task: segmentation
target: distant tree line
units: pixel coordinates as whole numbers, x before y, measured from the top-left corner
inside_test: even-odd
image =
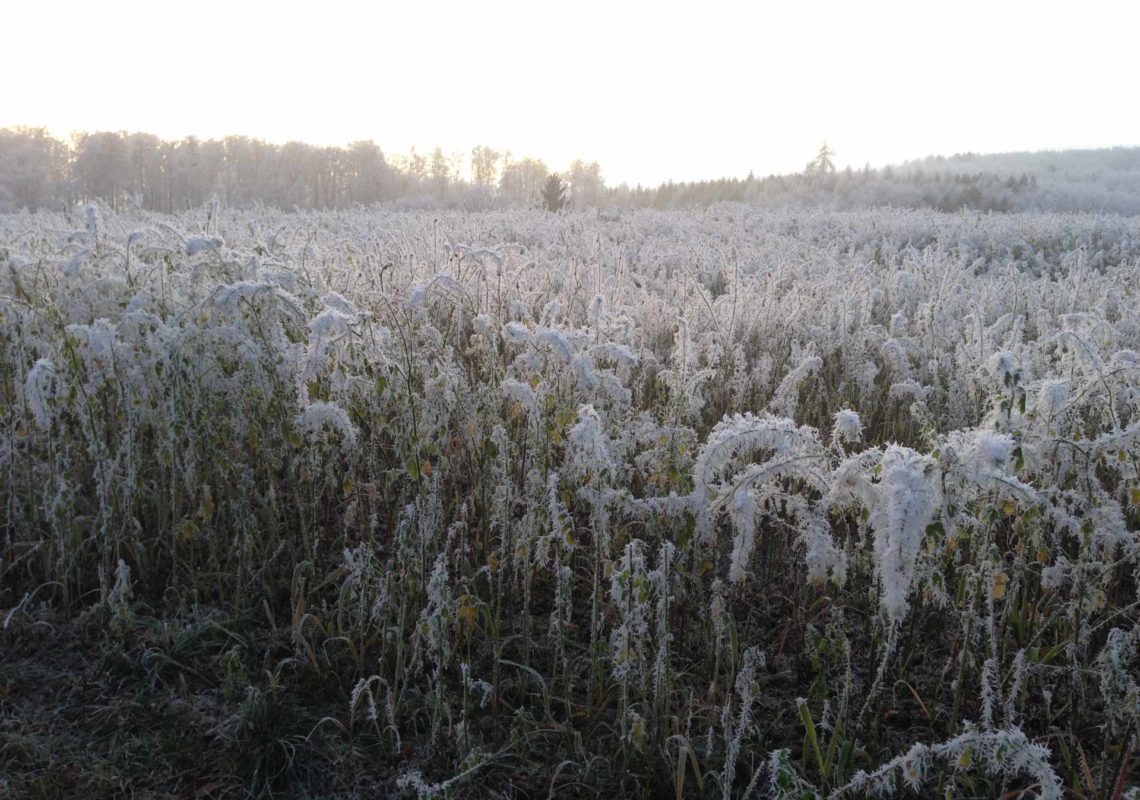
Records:
[[[961,174],[900,174],[890,167],[879,170],[808,171],[796,174],[682,183],[667,183],[650,190],[631,191],[632,204],[666,209],[708,205],[726,201],[777,207],[795,206],[846,209],[886,206],[930,208],[947,211],[966,209],[1009,211],[1019,209],[1021,195],[1033,192],[1037,187],[1036,178],[1025,174],[1018,176],[1002,176],[991,173]]]
[[[202,205],[214,197],[231,206],[264,205],[290,209],[336,208],[379,203],[398,208],[532,208],[643,207],[664,209],[698,207],[723,202],[741,202],[759,206],[852,209],[883,206],[1000,211],[1104,211],[1140,215],[1140,148],[936,157],[881,169],[837,170],[827,143],[799,174],[664,183],[655,187],[606,186],[598,163],[576,160],[562,173],[553,171],[542,161],[483,146],[448,156],[438,147],[429,154],[387,155],[373,141],[359,141],[344,147],[319,147],[297,142],[278,145],[240,136],[206,140],[189,137],[174,142],[143,133],[104,132],[77,134],[65,143],[39,128],[0,129],[0,212],[63,207],[99,199],[117,210],[130,207],[169,212]]]
[[[59,207],[98,199],[116,209],[131,207],[167,212],[198,206],[215,197],[230,205],[262,204],[290,209],[340,208],[357,204],[386,203],[411,207],[445,207],[542,206],[542,189],[552,172],[543,161],[531,158],[514,159],[510,152],[479,145],[466,154],[445,155],[438,146],[429,156],[412,151],[408,156],[389,157],[372,141],[357,141],[345,147],[321,147],[295,142],[278,145],[241,136],[203,140],[191,136],[174,142],[146,133],[101,132],[78,134],[65,143],[39,128],[0,129],[0,211]],[[566,205],[578,208],[597,205],[603,200],[605,186],[598,163],[575,160],[559,178],[566,185]]]
[[[837,170],[831,161],[833,154],[826,144],[801,173],[782,175],[663,184],[652,188],[618,186],[606,191],[611,205],[671,209],[706,206],[722,202],[738,202],[765,207],[795,207],[846,210],[876,207],[925,208],[940,210],[1102,212],[1140,215],[1140,148],[1126,148],[990,155],[963,154],[950,157],[934,157],[893,167]]]

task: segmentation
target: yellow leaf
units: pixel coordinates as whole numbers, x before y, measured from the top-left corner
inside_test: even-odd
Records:
[[[1132,505],[1136,506],[1140,506],[1140,487],[1131,489],[1131,501]]]
[[[1098,589],[1093,590],[1090,600],[1084,605],[1091,606],[1092,610],[1099,611],[1103,609],[1107,602],[1107,597],[1104,591],[1098,588]]]
[[[991,598],[995,600],[999,600],[1003,599],[1006,592],[1006,587],[1009,581],[1008,574],[1001,572],[994,575],[993,584],[991,591]]]
[[[1004,516],[1009,517],[1013,516],[1016,512],[1016,504],[1011,500],[1006,500],[1003,504],[1001,509]]]
[[[214,510],[214,502],[212,496],[212,490],[210,484],[203,485],[203,491],[199,507],[197,511],[197,516],[204,520],[210,519]]]
[[[462,621],[473,625],[476,617],[476,611],[475,607],[468,605],[459,606],[457,613],[458,618]]]

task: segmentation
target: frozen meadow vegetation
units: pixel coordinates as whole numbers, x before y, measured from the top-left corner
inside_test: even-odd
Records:
[[[236,211],[215,205],[174,216],[90,208],[0,217],[0,789],[14,797],[133,796],[794,798],[949,797],[1117,800],[1140,797],[1140,479],[1140,217],[916,211],[765,211],[727,204],[700,211],[535,212]]]

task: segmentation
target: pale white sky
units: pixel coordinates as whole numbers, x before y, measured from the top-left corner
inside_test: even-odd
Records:
[[[1139,4],[1131,0],[1066,2],[922,2],[742,2],[636,3],[614,0],[415,2],[132,1],[2,0],[4,78],[0,84],[0,125],[43,125],[59,136],[75,130],[141,130],[165,137],[238,135],[336,145],[371,138],[392,155],[441,146],[447,154],[482,144],[542,158],[556,170],[576,157],[600,161],[607,183],[641,183],[801,170],[826,137],[842,166],[882,165],[924,155],[1140,144]]]

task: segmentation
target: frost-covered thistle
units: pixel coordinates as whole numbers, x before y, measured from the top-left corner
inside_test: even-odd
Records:
[[[107,598],[107,606],[115,618],[120,624],[127,620],[132,593],[131,573],[129,567],[123,560],[119,558],[115,572],[114,581]]]
[[[185,254],[189,257],[193,257],[201,253],[212,252],[216,252],[224,246],[224,241],[221,237],[215,236],[207,237],[191,237],[186,240],[185,247]]]
[[[742,656],[740,668],[737,674],[735,687],[737,696],[737,712],[734,720],[727,705],[723,708],[722,721],[726,743],[725,760],[722,774],[723,800],[731,800],[737,760],[746,737],[751,734],[752,724],[752,713],[758,687],[756,670],[765,666],[764,654],[756,647],[749,647]]]
[[[916,743],[904,754],[896,757],[870,773],[861,770],[846,784],[833,791],[828,797],[836,799],[852,796],[890,797],[896,795],[900,788],[896,780],[901,777],[904,785],[912,791],[918,791],[936,762],[943,762],[954,768],[970,769],[976,764],[996,779],[1008,779],[1025,775],[1035,781],[1036,796],[1042,800],[1060,800],[1063,796],[1061,780],[1050,766],[1048,748],[1031,742],[1020,729],[1013,727],[990,731],[980,731],[968,724],[963,733],[947,741],[933,745]]]
[[[559,483],[559,474],[553,471],[548,478],[548,510],[550,531],[540,542],[539,553],[535,557],[545,565],[548,551],[554,553],[549,558],[554,576],[555,586],[554,607],[550,615],[550,631],[555,640],[557,656],[567,668],[565,645],[572,618],[573,600],[574,572],[570,565],[575,547],[571,518],[558,495]]]
[[[502,328],[502,332],[505,339],[510,342],[517,343],[524,343],[530,340],[532,334],[524,323],[517,321],[512,321],[505,324]]]
[[[84,208],[85,225],[86,231],[93,239],[97,237],[100,232],[102,226],[102,222],[98,207],[95,203],[90,203]]]
[[[782,480],[798,480],[821,493],[826,492],[828,455],[813,428],[797,427],[791,419],[746,414],[727,417],[714,428],[697,458],[693,470],[693,501],[699,510],[698,531],[707,539],[711,537],[716,516],[724,508],[733,524],[734,534],[729,577],[732,582],[740,582],[745,578],[755,539],[760,504],[765,498],[783,495]],[[815,503],[784,503],[785,510],[803,525],[812,525],[817,521],[820,510]],[[752,453],[766,453],[767,460],[747,465],[725,481],[722,476],[743,456]],[[826,523],[821,521],[811,530],[826,536]]]
[[[932,459],[900,446],[892,445],[887,448],[880,463],[881,477],[876,489],[876,501],[870,512],[870,524],[874,532],[874,545],[877,571],[881,585],[881,607],[891,624],[898,624],[904,619],[909,608],[908,596],[912,587],[916,562],[926,528],[932,521],[940,503],[940,492],[935,465]]]
[[[578,421],[570,429],[568,438],[569,466],[570,475],[581,478],[605,476],[609,477],[615,474],[616,466],[610,453],[610,446],[604,431],[600,416],[592,405],[587,404],[578,407]]]
[[[1011,382],[1019,371],[1018,357],[1007,349],[995,353],[991,356],[986,366],[991,375],[998,381],[1007,385]]]
[[[662,376],[670,392],[670,399],[674,420],[687,421],[700,412],[704,404],[702,393],[703,386],[713,375],[712,370],[700,368],[700,354],[690,334],[690,326],[685,317],[679,318],[668,369],[663,372]]]
[[[39,358],[28,372],[24,384],[24,395],[30,412],[37,426],[44,431],[50,427],[52,417],[51,404],[56,392],[56,378],[55,367],[52,361],[46,358]]]
[[[1140,722],[1140,683],[1135,666],[1140,661],[1137,652],[1140,641],[1140,624],[1131,631],[1113,627],[1109,632],[1103,649],[1097,658],[1100,694],[1104,701],[1110,727],[1119,730],[1126,728],[1130,722],[1134,726]]]
[[[452,607],[454,602],[448,576],[446,557],[442,552],[436,559],[431,575],[427,584],[427,602],[420,616],[418,629],[420,638],[426,647],[427,653],[439,671],[450,657],[451,645],[448,627],[452,618]]]
[[[831,441],[842,444],[856,444],[863,438],[863,428],[860,416],[857,412],[847,409],[843,409],[835,413],[831,433]]]
[[[818,800],[820,795],[816,788],[800,776],[792,762],[790,750],[783,748],[777,748],[770,753],[767,764],[767,769],[769,774],[768,795],[772,800]]]
[[[741,454],[756,451],[767,451],[773,453],[775,465],[780,466],[783,473],[822,484],[823,479],[812,467],[818,467],[819,461],[826,463],[827,456],[814,429],[796,426],[793,420],[768,415],[760,416],[745,414],[727,417],[717,424],[709,435],[694,465],[693,476],[696,491],[708,497],[722,472]]]
[[[748,486],[744,485],[737,488],[727,506],[729,516],[735,530],[729,574],[729,580],[734,583],[739,582],[745,578],[747,569],[755,543],[755,538],[758,521],[756,501],[752,497]]]
[[[668,686],[669,651],[673,636],[669,629],[669,615],[671,594],[670,585],[676,548],[671,542],[663,541],[659,549],[656,568],[649,575],[656,598],[656,629],[657,649],[653,670],[653,689],[656,702],[662,707],[666,699],[666,693]]]
[[[1019,725],[1018,703],[1020,702],[1027,670],[1026,654],[1024,648],[1018,650],[1014,657],[1011,667],[1012,675],[1003,710],[1005,723],[1009,725]]]
[[[466,661],[460,663],[461,674],[464,685],[467,691],[478,694],[480,708],[486,708],[490,700],[493,693],[493,687],[486,681],[473,677],[470,666]]]
[[[613,675],[626,687],[631,681],[644,688],[647,677],[645,649],[649,638],[649,603],[652,587],[645,560],[645,543],[637,538],[627,543],[620,558],[613,563],[611,573],[610,599],[621,620],[611,633],[611,658]]]
[[[503,382],[502,389],[509,398],[518,403],[526,412],[530,421],[537,427],[539,420],[539,410],[535,390],[527,384],[507,377]]]
[[[822,359],[817,356],[812,355],[805,357],[792,369],[785,376],[774,393],[769,403],[769,409],[774,413],[790,417],[795,414],[800,386],[805,380],[819,371],[823,365]]]
[[[536,338],[538,342],[545,344],[551,353],[560,361],[567,364],[572,363],[574,356],[574,348],[564,333],[558,329],[548,328],[539,330]]]
[[[994,658],[988,658],[983,663],[980,676],[981,690],[981,712],[983,728],[988,730],[994,727],[994,707],[996,699],[997,690],[995,686],[996,680],[996,664]]]
[[[324,428],[327,427],[337,431],[341,436],[341,447],[345,450],[351,450],[356,444],[356,429],[345,411],[334,403],[323,401],[314,401],[298,417],[297,424],[313,438]]]

